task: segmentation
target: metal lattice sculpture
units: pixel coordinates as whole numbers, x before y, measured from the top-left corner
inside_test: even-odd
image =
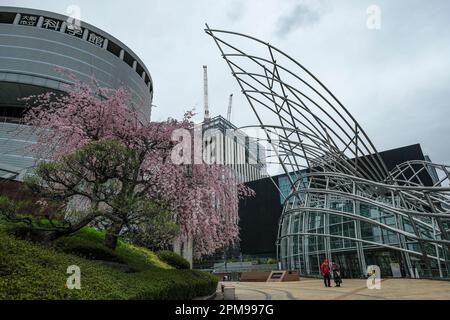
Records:
[[[213,38],[247,100],[289,180],[292,191],[286,200],[280,222],[277,248],[282,267],[288,269],[297,269],[306,274],[318,274],[321,259],[337,260],[342,265],[351,265],[352,257],[357,257],[357,266],[348,266],[354,271],[346,275],[359,276],[364,275],[368,264],[376,264],[381,258],[376,254],[390,255],[390,261],[399,263],[405,276],[450,277],[449,259],[450,197],[450,167],[422,161],[412,161],[401,164],[390,173],[375,147],[356,120],[331,92],[306,68],[274,46],[250,36],[234,32],[210,29],[207,25],[205,32]],[[382,264],[383,271],[389,269]]]

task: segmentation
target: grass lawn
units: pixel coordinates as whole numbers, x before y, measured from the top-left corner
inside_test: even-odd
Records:
[[[104,234],[91,228],[84,228],[72,236],[60,239],[54,243],[53,248],[15,238],[0,230],[0,300],[11,299],[30,299],[34,300],[65,299],[189,299],[214,293],[217,286],[217,279],[212,275],[203,272],[192,270],[177,270],[160,260],[155,253],[147,249],[120,242],[116,250],[112,251],[103,246]],[[69,275],[65,273],[70,265],[80,266],[81,272],[81,290],[70,290],[66,288],[66,282]]]

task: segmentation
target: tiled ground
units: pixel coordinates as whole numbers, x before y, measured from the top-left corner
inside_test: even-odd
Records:
[[[388,279],[382,281],[380,290],[369,290],[366,285],[366,281],[357,279],[345,280],[340,288],[335,287],[325,288],[321,280],[309,279],[304,279],[299,282],[281,283],[245,283],[227,282],[226,285],[235,287],[236,298],[239,300],[375,300],[386,299],[390,300],[394,299],[409,300],[419,299],[442,300],[450,300],[450,281],[417,280],[413,279]]]

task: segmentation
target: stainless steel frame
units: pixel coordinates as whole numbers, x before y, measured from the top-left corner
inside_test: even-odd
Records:
[[[265,42],[244,34],[228,31],[212,29],[206,25],[205,32],[212,37],[246,98],[275,155],[290,181],[292,192],[285,202],[284,209],[280,222],[277,252],[283,268],[297,269],[306,274],[314,274],[315,265],[309,261],[312,257],[311,243],[316,244],[317,252],[332,260],[335,254],[347,250],[353,250],[358,258],[361,275],[366,271],[366,251],[384,249],[399,253],[407,275],[414,277],[416,273],[414,267],[419,266],[421,277],[450,277],[449,251],[450,247],[449,231],[450,227],[450,166],[421,161],[410,161],[402,164],[390,172],[371,141],[362,128],[340,101],[305,67],[280,50]],[[335,217],[346,220],[342,224],[353,224],[350,235],[336,234],[330,231],[330,221]],[[352,245],[348,248],[332,248],[341,241]],[[318,219],[317,232],[311,232],[312,219]],[[423,182],[424,175],[432,180],[432,184]],[[378,235],[371,240],[367,232]],[[346,210],[338,207],[343,203]]]

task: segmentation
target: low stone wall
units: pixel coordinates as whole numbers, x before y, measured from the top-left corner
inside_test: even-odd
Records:
[[[254,272],[245,272],[241,273],[240,280],[243,282],[266,282],[271,273],[272,272],[266,272],[262,271],[256,272],[258,271]]]
[[[298,271],[288,271],[285,275],[283,279],[283,282],[289,282],[296,281],[300,281],[300,275]]]
[[[250,272],[228,273],[215,273],[214,276],[218,277],[219,281],[223,281],[225,275],[228,277],[228,281],[253,282],[287,282],[300,281],[300,275],[298,271],[248,271]],[[269,279],[273,272],[282,273],[282,276],[276,279]]]
[[[298,271],[297,271],[275,270],[277,271],[272,271],[272,272],[267,280],[267,282],[289,282],[300,281],[300,276]]]

